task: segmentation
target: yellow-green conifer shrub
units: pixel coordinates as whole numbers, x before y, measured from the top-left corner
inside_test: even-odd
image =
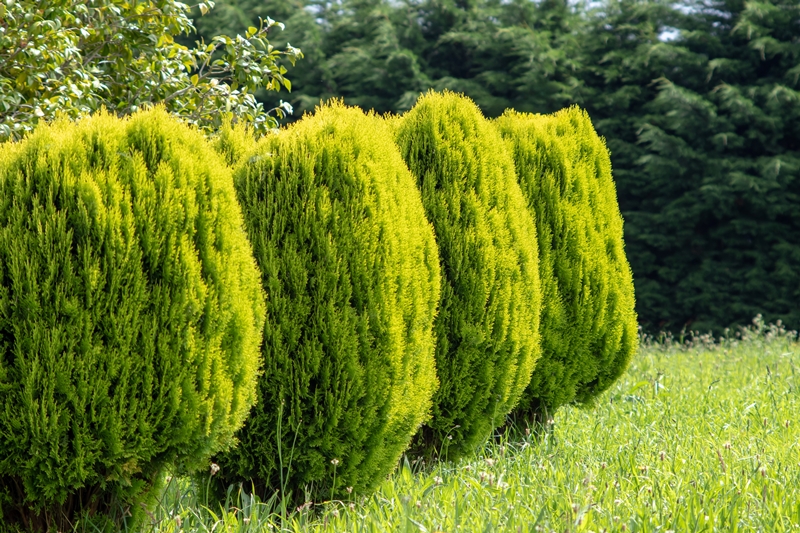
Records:
[[[512,158],[495,126],[484,118],[475,104],[465,97],[450,93],[439,94],[431,92],[421,97],[415,106],[396,125],[396,139],[405,160],[417,180],[427,215],[436,233],[442,271],[442,299],[435,327],[437,337],[436,358],[440,387],[434,399],[433,417],[414,444],[425,454],[438,453],[451,458],[472,450],[490,435],[493,428],[503,423],[527,385],[539,354],[539,317],[541,301],[539,282],[536,229],[517,181]]]
[[[143,513],[166,466],[179,472],[189,470],[231,444],[255,400],[265,303],[259,275],[243,226],[230,172],[202,135],[157,109],[121,120],[103,112],[74,124],[64,121],[41,127],[20,143],[2,145],[0,152],[0,525],[0,530],[69,531],[87,515],[94,515],[93,526],[117,531]]]
[[[262,138],[234,172],[235,184],[268,298],[263,347],[264,371],[259,383],[259,400],[244,428],[238,432],[239,447],[217,458],[222,488],[241,480],[267,497],[280,488],[283,496],[302,499],[308,489],[313,499],[348,497],[348,486],[357,494],[371,489],[389,474],[422,422],[429,416],[432,395],[437,386],[432,329],[440,294],[438,254],[432,229],[426,219],[418,191],[394,144],[390,130],[380,117],[335,103],[322,107],[285,130]]]
[[[226,120],[211,140],[211,144],[216,151],[222,155],[227,165],[231,167],[235,167],[246,153],[254,148],[256,141],[255,133],[252,128],[247,124],[242,122],[234,123],[230,120]]]
[[[586,112],[575,106],[547,116],[507,112],[496,121],[514,156],[519,181],[537,225],[543,298],[541,330],[543,355],[515,412],[528,417],[540,417],[569,402],[589,402],[621,375],[637,347],[637,332],[632,275],[624,252],[623,223],[618,206],[608,151],[602,138],[597,135]]]

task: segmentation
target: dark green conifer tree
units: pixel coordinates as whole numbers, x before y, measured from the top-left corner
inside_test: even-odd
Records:
[[[155,498],[155,487],[167,465],[178,473],[192,471],[212,454],[233,444],[233,432],[241,427],[255,399],[265,300],[228,169],[199,132],[171,119],[163,109],[139,113],[126,121],[101,113],[75,124],[65,121],[41,127],[23,141],[1,146],[0,158],[0,451],[0,530],[69,531],[85,516],[98,515],[95,524],[112,532],[135,521]]]
[[[427,221],[418,190],[398,151],[388,125],[379,117],[337,103],[325,106],[280,133],[263,138],[235,171],[235,183],[268,299],[263,348],[264,372],[259,382],[259,401],[244,428],[238,433],[239,447],[218,458],[222,488],[235,481],[251,482],[263,497],[280,488],[282,497],[302,499],[307,489],[313,499],[348,497],[348,486],[358,493],[371,489],[392,471],[416,430],[430,415],[431,398],[436,388],[433,323],[439,301],[440,277],[438,254],[431,225]]]
[[[422,192],[423,205],[437,235],[442,271],[442,301],[435,328],[437,338],[436,361],[441,387],[434,398],[433,419],[424,427],[416,445],[426,454],[437,453],[452,458],[471,451],[491,434],[492,429],[503,423],[528,383],[539,354],[539,320],[541,300],[536,229],[517,181],[512,158],[495,126],[484,118],[474,103],[465,97],[450,93],[439,94],[431,92],[421,98],[414,108],[395,122],[397,143]]]
[[[585,49],[585,103],[600,133],[608,138],[626,226],[626,246],[635,278],[638,314],[644,328],[651,331],[689,329],[721,333],[725,327],[747,323],[760,312],[769,321],[782,320],[794,328],[800,325],[796,302],[800,277],[792,266],[800,254],[791,236],[797,232],[795,183],[800,175],[798,72],[798,44],[795,36],[800,18],[800,9],[794,2],[722,0],[684,3],[681,10],[674,3],[651,0],[612,0],[595,19]]]
[[[218,33],[243,33],[248,26],[258,26],[258,18],[269,16],[286,22],[286,30],[270,34],[270,42],[280,48],[288,42],[303,49],[305,58],[292,68],[293,93],[287,98],[295,107],[295,119],[330,97],[343,97],[346,103],[381,112],[403,112],[411,108],[420,94],[430,88],[462,92],[473,98],[487,116],[498,116],[509,106],[522,111],[541,112],[554,111],[572,102],[578,83],[578,41],[582,24],[581,12],[571,1],[555,0],[534,3],[527,0],[427,1],[349,0],[333,3],[310,0],[277,1],[273,0],[219,0],[209,15],[202,17],[196,11],[195,24],[206,41]],[[278,105],[281,94],[259,93],[268,108]]]
[[[795,197],[791,184],[796,180],[798,105],[797,45],[798,5],[788,0],[604,0],[600,2],[505,0],[345,0],[335,3],[301,0],[294,3],[254,0],[220,0],[217,10],[224,4],[256,5],[284,21],[287,7],[299,18],[270,38],[280,46],[287,39],[310,54],[293,70],[296,90],[289,96],[298,109],[309,109],[322,98],[342,95],[347,101],[382,110],[404,111],[411,106],[417,93],[429,87],[463,92],[472,98],[487,116],[499,116],[507,107],[523,112],[548,113],[576,102],[588,111],[599,134],[607,139],[625,225],[626,251],[634,273],[639,321],[646,330],[715,329],[749,322],[756,313],[800,327],[800,316],[794,311],[800,279],[791,266],[799,254],[793,245]],[[386,59],[399,52],[411,68],[393,68]],[[281,95],[266,95],[272,107]]]
[[[599,134],[606,138],[610,152],[621,212],[625,220],[626,251],[633,270],[639,320],[651,331],[664,327],[681,329],[682,323],[669,321],[667,310],[675,307],[674,294],[652,278],[660,268],[658,248],[673,239],[675,228],[667,233],[658,213],[676,197],[695,186],[673,175],[663,180],[657,180],[640,165],[648,150],[638,137],[652,118],[650,106],[659,93],[657,79],[665,77],[680,79],[687,75],[704,75],[700,58],[691,53],[676,40],[688,17],[678,11],[671,0],[608,0],[589,15],[589,23],[581,51],[583,67],[579,74],[582,82],[579,101],[588,111]]]
[[[546,416],[562,405],[572,402],[587,403],[611,385],[624,371],[637,346],[637,329],[632,276],[624,251],[622,218],[619,211],[608,152],[604,140],[597,135],[587,114],[576,106],[549,115],[536,115],[507,112],[496,121],[513,154],[518,178],[537,228],[539,243],[539,263],[543,298],[541,324],[542,354],[532,375],[531,381],[515,411],[526,418]]]
[[[423,73],[429,78],[434,89],[461,92],[473,99],[486,116],[497,117],[508,108],[529,112],[553,112],[572,102],[578,83],[578,42],[581,24],[580,4],[563,0],[548,0],[537,2],[514,0],[499,2],[492,0],[476,0],[454,1],[425,0],[418,2],[405,2],[396,7],[397,27],[401,42],[415,53]]]
[[[674,329],[686,326],[694,330],[722,332],[725,327],[747,323],[760,312],[767,321],[781,320],[792,328],[800,328],[800,271],[796,267],[800,254],[797,235],[800,230],[800,71],[800,6],[796,1],[770,0],[747,2],[736,0],[719,0],[693,5],[693,14],[676,41],[697,65],[663,77],[657,83],[658,94],[648,106],[648,115],[638,140],[644,150],[637,171],[647,176],[649,196],[640,208],[650,213],[647,223],[640,226],[637,245],[650,256],[649,266],[634,272],[662,295],[643,310],[649,327],[661,325]]]

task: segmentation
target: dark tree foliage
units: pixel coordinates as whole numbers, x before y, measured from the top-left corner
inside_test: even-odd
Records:
[[[633,270],[639,320],[652,327],[682,326],[675,323],[668,324],[664,318],[653,318],[657,310],[670,309],[672,295],[646,275],[658,269],[654,264],[656,257],[648,246],[651,239],[644,234],[659,232],[659,224],[654,218],[661,208],[674,197],[676,189],[684,190],[694,185],[676,179],[654,184],[651,176],[642,170],[640,159],[646,154],[646,147],[639,143],[639,134],[650,118],[645,107],[657,97],[658,89],[655,80],[666,76],[679,77],[689,65],[698,70],[697,59],[673,41],[664,41],[665,36],[673,37],[683,20],[671,3],[654,0],[610,0],[590,16],[582,48],[583,65],[580,75],[582,81],[580,100],[591,116],[599,134],[606,138],[611,157],[620,206],[625,223],[626,252]],[[669,236],[663,236],[654,240],[659,243]]]
[[[627,222],[626,236],[636,281],[640,315],[646,327],[679,329],[685,325],[697,330],[716,329],[747,322],[760,312],[769,320],[781,319],[794,327],[800,324],[800,312],[795,303],[800,295],[800,278],[796,266],[800,251],[797,238],[800,165],[800,83],[800,7],[796,2],[769,1],[763,2],[718,1],[688,4],[685,15],[659,13],[654,4],[619,4],[629,23],[637,10],[651,18],[650,31],[630,40],[641,44],[626,53],[623,39],[618,39],[619,50],[597,74],[607,77],[589,100],[599,113],[598,130],[610,137],[622,209]],[[652,40],[670,16],[679,29],[675,40],[667,43]],[[643,99],[641,87],[624,79],[625,74],[638,71],[651,79]],[[625,94],[632,95],[628,116],[624,112]],[[604,110],[601,94],[615,95]],[[644,22],[626,27],[643,28]],[[618,82],[608,76],[618,72]]]
[[[347,0],[340,3],[296,2],[287,13],[287,3],[250,0],[224,0],[208,16],[195,18],[198,30],[207,40],[219,31],[240,32],[267,14],[285,21],[287,25],[285,32],[270,34],[270,40],[277,45],[303,43],[305,59],[292,70],[294,89],[290,99],[299,114],[332,97],[343,97],[347,103],[382,112],[409,110],[421,92],[431,88],[461,92],[472,98],[488,116],[497,116],[510,107],[523,111],[554,111],[570,103],[577,83],[577,63],[573,48],[578,38],[575,26],[579,21],[579,14],[563,0],[550,0],[536,4],[523,0],[504,2],[493,0],[462,2],[431,0],[395,3],[384,0]],[[262,93],[270,108],[278,101],[268,94]]]
[[[428,0],[396,2],[346,0],[340,3],[300,4],[287,31],[270,36],[277,45],[287,39],[315,55],[299,65],[294,102],[301,111],[330,96],[344,96],[348,101],[383,111],[406,111],[420,92],[428,87],[461,91],[472,98],[487,116],[498,116],[508,107],[524,112],[548,113],[576,102],[586,109],[609,147],[625,228],[627,252],[634,274],[639,319],[646,330],[717,329],[748,322],[756,312],[800,328],[800,316],[792,309],[797,283],[791,266],[796,257],[793,245],[797,148],[798,70],[798,4],[790,0],[679,0],[606,0],[600,3],[545,1]]]
[[[265,498],[280,490],[283,496],[304,502],[307,490],[315,502],[322,498],[345,498],[371,489],[389,474],[421,424],[430,416],[432,394],[437,389],[433,327],[440,295],[440,271],[436,243],[413,178],[395,147],[390,127],[379,117],[337,103],[322,108],[278,134],[267,136],[243,158],[235,173],[235,184],[268,299],[263,347],[264,371],[259,381],[259,399],[243,429],[237,433],[239,447],[218,458],[222,492],[231,483],[244,481]]]
[[[703,60],[701,72],[680,84],[667,79],[660,80],[659,94],[648,110],[655,115],[639,136],[648,153],[640,160],[652,184],[679,181],[688,190],[671,198],[658,214],[659,232],[650,227],[641,236],[655,257],[655,271],[638,273],[657,282],[662,293],[673,294],[669,307],[647,312],[652,318],[678,325],[686,323],[699,330],[744,323],[760,312],[768,322],[780,319],[794,327],[800,326],[800,268],[800,208],[800,34],[800,5],[796,2],[779,0],[762,2],[724,1],[701,5],[681,43]]]
[[[41,127],[21,142],[3,145],[0,157],[0,451],[0,530],[72,531],[86,515],[111,532],[136,521],[153,502],[166,467],[178,473],[195,470],[214,453],[230,446],[255,400],[264,305],[264,297],[228,169],[200,134],[158,110],[135,114],[129,121],[100,113],[75,124],[65,121]]]

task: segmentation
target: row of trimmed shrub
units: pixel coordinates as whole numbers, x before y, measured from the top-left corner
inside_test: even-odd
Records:
[[[428,93],[405,116],[387,118],[332,103],[281,132],[255,141],[243,129],[227,128],[212,142],[156,109],[122,120],[102,113],[75,124],[62,121],[39,129],[21,143],[1,145],[0,160],[0,519],[0,530],[65,530],[87,516],[108,530],[136,523],[157,494],[165,469],[188,474],[218,463],[217,488],[244,481],[262,495],[338,497],[370,490],[391,472],[403,452],[454,459],[474,450],[510,413],[529,420],[570,402],[589,403],[621,374],[637,346],[632,281],[622,244],[622,226],[606,148],[584,112],[574,107],[549,116],[510,113],[488,122],[472,102],[459,95]]]

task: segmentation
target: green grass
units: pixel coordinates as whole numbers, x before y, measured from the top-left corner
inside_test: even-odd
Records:
[[[788,336],[760,324],[741,338],[727,339],[716,345],[699,336],[694,346],[668,339],[664,345],[645,344],[624,377],[591,408],[563,408],[543,433],[510,432],[488,444],[482,454],[458,464],[404,465],[372,496],[347,502],[324,502],[307,509],[282,509],[277,497],[266,503],[249,500],[243,491],[233,491],[225,510],[211,512],[199,504],[190,484],[182,480],[172,480],[150,531],[162,533],[182,531],[249,532],[341,532],[496,531],[525,532],[644,531],[648,532],[737,531],[800,531],[800,423],[795,415],[800,409],[800,347]]]

